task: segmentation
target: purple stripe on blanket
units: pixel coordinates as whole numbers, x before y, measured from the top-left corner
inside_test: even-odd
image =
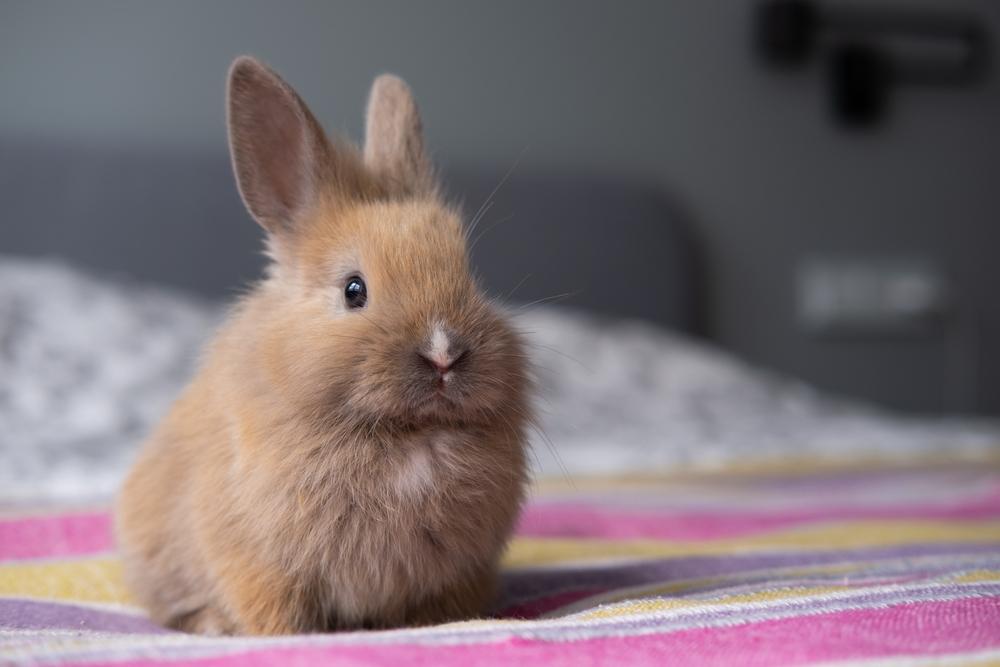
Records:
[[[117,612],[68,604],[18,599],[0,599],[0,628],[10,630],[42,630],[63,629],[125,633],[165,633],[169,631],[145,618]]]
[[[889,560],[924,556],[1000,554],[997,545],[943,544],[942,543],[885,548],[819,552],[803,552],[670,558],[625,565],[617,563],[602,567],[524,570],[504,573],[499,616],[509,618],[531,618],[562,605],[557,603],[547,604],[545,600],[552,598],[559,601],[574,597],[572,591],[586,592],[578,597],[614,589],[688,579],[741,573],[759,569],[834,564],[841,562]]]

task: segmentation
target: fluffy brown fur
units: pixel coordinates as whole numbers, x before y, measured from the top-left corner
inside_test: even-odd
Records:
[[[521,341],[481,294],[469,274],[465,235],[458,215],[440,202],[421,143],[419,115],[405,83],[387,75],[376,80],[369,105],[365,152],[329,142],[303,102],[276,74],[252,59],[240,58],[230,72],[229,107],[230,139],[237,182],[250,213],[267,229],[273,262],[268,277],[238,304],[210,347],[196,377],[145,445],[124,486],[117,507],[117,534],[129,587],[157,621],[178,629],[207,633],[272,634],[433,623],[482,615],[492,602],[498,562],[518,513],[525,480],[526,375]],[[345,280],[356,275],[366,280],[369,299],[364,309],[348,309],[344,295]],[[446,377],[427,360],[432,352],[455,361]]]

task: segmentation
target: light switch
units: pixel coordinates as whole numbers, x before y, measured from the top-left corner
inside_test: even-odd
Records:
[[[797,272],[797,315],[802,326],[811,333],[898,334],[925,332],[941,322],[949,311],[949,287],[945,272],[933,261],[918,259],[812,259],[802,262]]]

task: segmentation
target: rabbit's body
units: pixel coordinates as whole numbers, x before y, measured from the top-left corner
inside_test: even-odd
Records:
[[[270,166],[253,163],[256,147],[241,148],[240,124],[237,108],[230,115],[236,170],[247,206],[269,231],[274,264],[268,277],[239,303],[209,349],[197,377],[147,443],[124,486],[118,505],[118,533],[128,585],[157,621],[198,632],[268,634],[429,623],[482,615],[491,604],[499,559],[517,516],[526,476],[524,445],[527,383],[519,338],[479,293],[469,275],[460,219],[439,201],[421,162],[414,170],[412,144],[392,153],[416,113],[399,80],[382,81],[391,108],[373,92],[364,162],[347,148],[329,146],[306,110],[300,120],[310,142],[304,159],[321,160],[308,168],[324,177],[288,209],[287,183],[257,184]],[[274,106],[268,115],[288,113],[287,85],[259,64],[245,59],[234,65],[231,104],[240,104],[241,85]],[[391,128],[389,147],[371,137],[382,124]]]

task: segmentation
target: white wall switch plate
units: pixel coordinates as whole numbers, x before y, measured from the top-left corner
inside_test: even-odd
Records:
[[[926,332],[941,323],[949,311],[950,301],[948,279],[942,268],[932,261],[916,259],[810,259],[801,263],[797,273],[796,308],[797,316],[803,328],[812,333],[895,334]]]

